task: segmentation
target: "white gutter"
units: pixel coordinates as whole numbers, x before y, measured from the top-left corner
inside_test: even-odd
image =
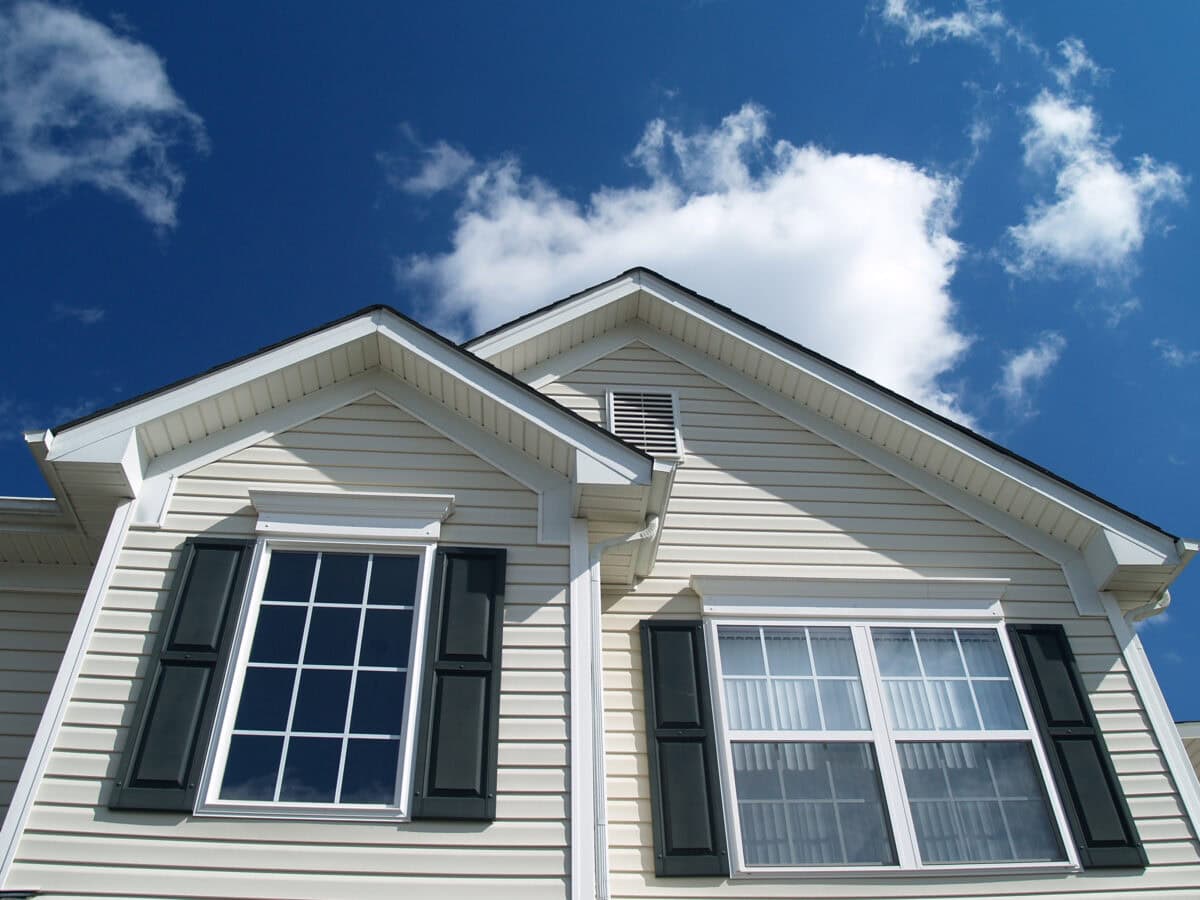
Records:
[[[604,713],[603,704],[603,672],[601,626],[601,582],[600,565],[603,554],[608,550],[621,545],[653,538],[659,531],[659,516],[653,515],[647,517],[645,526],[641,530],[590,545],[589,564],[592,596],[590,630],[591,646],[589,671],[591,692],[592,734],[592,755],[595,821],[595,900],[609,900],[609,879],[607,827],[607,806]]]

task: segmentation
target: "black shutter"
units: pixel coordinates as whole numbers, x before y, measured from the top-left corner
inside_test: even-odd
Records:
[[[1062,797],[1083,868],[1147,866],[1146,858],[1085,691],[1062,625],[1017,624],[1008,626],[1015,653],[1061,798]]]
[[[190,812],[194,807],[198,780],[215,715],[216,703],[231,644],[231,635],[244,589],[253,541],[188,539],[164,613],[161,630],[132,725],[110,804],[112,808],[181,811]]]
[[[493,821],[495,812],[501,646],[506,553],[503,549],[446,548],[438,550],[430,611],[420,715],[413,818]]]
[[[699,621],[647,620],[641,624],[643,666],[656,872],[660,876],[706,876],[729,875],[714,729],[702,625]]]

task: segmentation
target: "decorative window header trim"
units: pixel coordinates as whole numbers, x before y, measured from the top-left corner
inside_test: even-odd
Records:
[[[357,540],[415,540],[435,541],[439,539],[441,525],[453,512],[455,496],[446,494],[418,494],[316,490],[279,492],[251,490],[250,499],[258,514],[256,533],[269,536],[296,537],[350,538]]]
[[[752,578],[737,576],[693,575],[690,586],[701,597],[704,615],[769,616],[801,613],[807,616],[852,617],[884,616],[895,618],[921,618],[950,614],[961,617],[1001,619],[1000,601],[1010,581],[1005,578],[850,579],[832,578]]]

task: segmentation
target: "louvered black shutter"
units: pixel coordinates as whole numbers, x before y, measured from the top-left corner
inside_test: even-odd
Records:
[[[699,621],[647,620],[641,624],[643,666],[656,872],[660,876],[708,876],[729,874],[714,730],[702,626]]]
[[[1086,868],[1117,867],[1143,867],[1148,864],[1079,674],[1062,625],[1017,624],[1008,626],[1015,653],[1073,834],[1082,865]]]
[[[413,817],[420,819],[457,819],[491,821],[495,818],[501,642],[506,554],[504,550],[445,548],[437,553],[421,703]]]
[[[162,629],[149,667],[110,803],[112,808],[182,811],[193,810],[198,782],[215,715],[216,703],[229,652],[238,605],[243,594],[253,543],[248,541],[188,539],[164,613]]]

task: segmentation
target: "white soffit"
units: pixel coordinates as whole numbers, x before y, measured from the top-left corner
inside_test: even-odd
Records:
[[[1140,545],[1158,561],[1156,568],[1180,566],[1184,561],[1173,537],[1000,450],[869,382],[760,328],[646,270],[634,270],[603,285],[468,343],[467,348],[502,369],[539,385],[564,374],[568,359],[573,367],[590,363],[588,342],[608,353],[607,334],[625,344],[645,330],[696,350],[745,377],[794,402],[964,492],[1080,551],[1105,529]]]

